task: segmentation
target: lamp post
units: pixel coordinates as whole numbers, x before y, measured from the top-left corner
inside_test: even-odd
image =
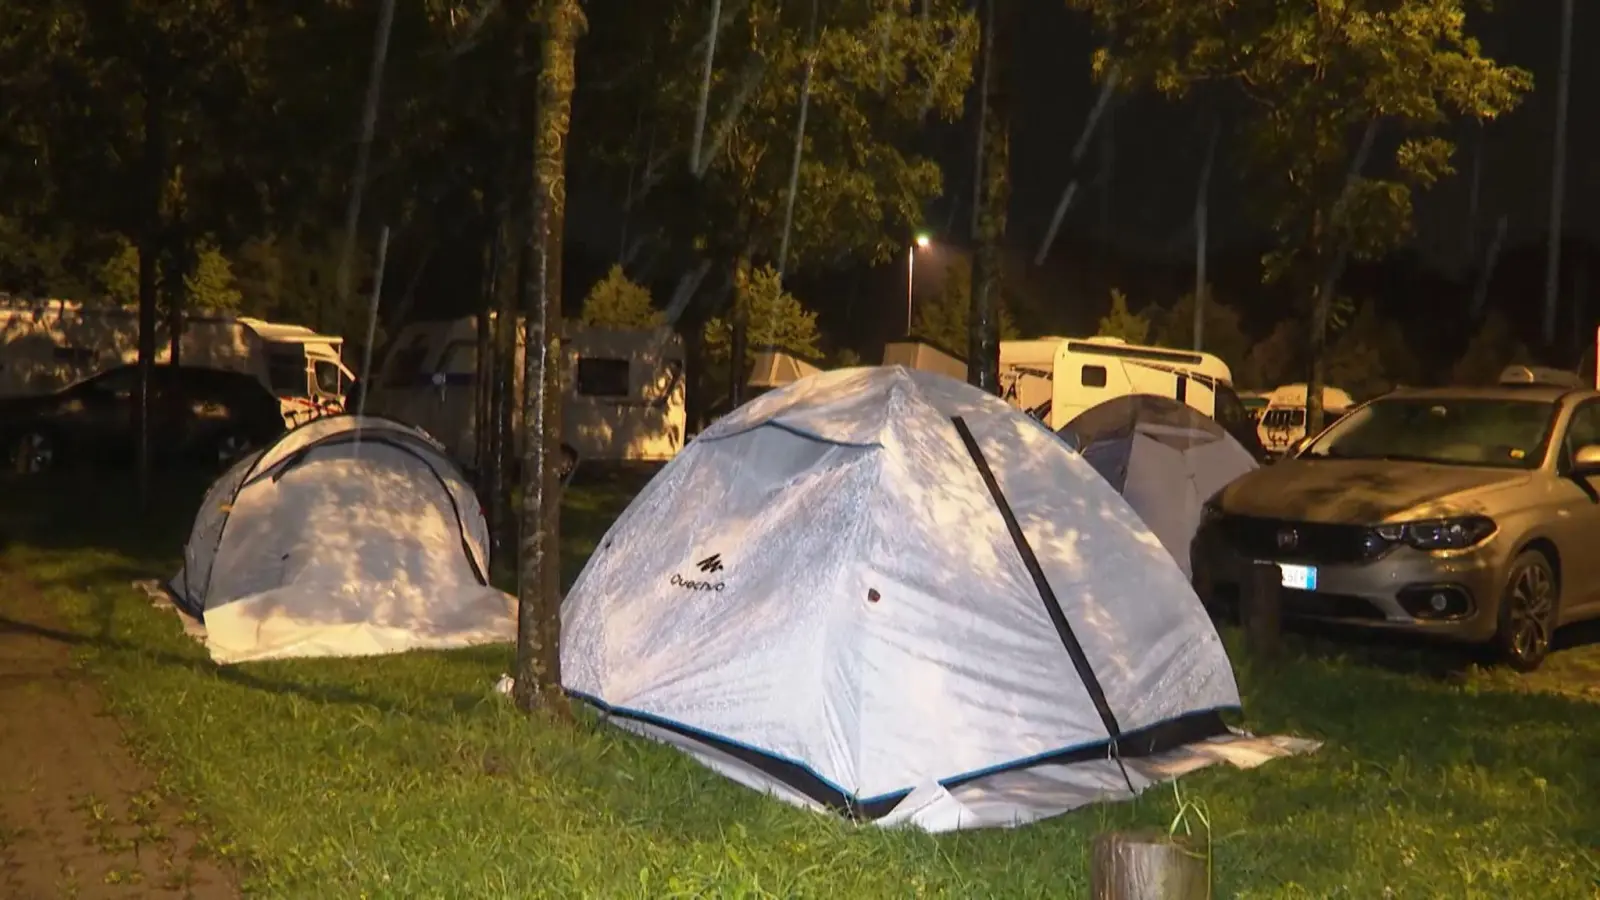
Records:
[[[907,322],[906,335],[910,337],[913,327],[913,308],[914,274],[916,253],[918,249],[925,249],[931,245],[931,238],[925,233],[918,233],[915,238],[913,245],[908,248],[907,310]]]

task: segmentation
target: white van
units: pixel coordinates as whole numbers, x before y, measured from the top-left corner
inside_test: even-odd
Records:
[[[1086,409],[1126,394],[1148,394],[1174,398],[1229,426],[1248,417],[1231,386],[1231,369],[1219,358],[1211,354],[1131,344],[1117,338],[1099,337],[1083,339],[1051,337],[1000,342],[1000,385],[1003,398],[1057,431]]]
[[[685,356],[681,339],[670,329],[619,331],[598,329],[571,322],[564,325],[562,366],[563,451],[572,459],[608,461],[662,461],[671,459],[683,447],[685,436]],[[363,411],[392,418],[423,429],[445,445],[455,459],[469,470],[476,467],[476,429],[477,321],[475,315],[454,320],[414,323],[401,330],[370,380]],[[518,328],[516,379],[521,384],[523,332]],[[520,423],[520,408],[513,413]]]
[[[1286,452],[1306,435],[1306,418],[1307,386],[1304,382],[1280,386],[1267,394],[1267,404],[1260,417],[1257,430],[1262,445],[1271,455],[1278,456]],[[1325,424],[1330,424],[1354,405],[1353,398],[1346,391],[1326,385],[1323,390],[1323,402],[1325,413]]]
[[[343,338],[317,333],[308,328],[247,317],[187,315],[180,343],[180,363],[250,373],[279,398],[286,421],[291,427],[310,418],[343,410],[346,388],[355,378],[341,360]],[[138,311],[114,306],[86,306],[72,301],[0,299],[0,397],[45,394],[112,367],[138,361]],[[169,362],[171,346],[164,317],[157,322],[156,338],[157,362]]]
[[[890,342],[885,345],[883,360],[885,366],[899,365],[907,368],[939,374],[961,381],[967,380],[967,364],[965,360],[924,341],[907,340]]]

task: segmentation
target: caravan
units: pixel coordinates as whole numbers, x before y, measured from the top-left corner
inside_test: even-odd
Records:
[[[1281,456],[1306,436],[1306,424],[1307,385],[1302,383],[1281,386],[1267,394],[1267,404],[1259,419],[1258,433],[1261,443],[1272,456]],[[1344,415],[1355,404],[1351,395],[1340,389],[1330,386],[1323,389],[1323,404],[1325,412],[1325,427]]]
[[[568,322],[564,328],[562,378],[563,451],[571,460],[660,461],[671,459],[683,447],[685,431],[685,357],[682,342],[670,329],[640,330],[605,330]],[[453,458],[470,469],[476,466],[476,427],[477,321],[475,315],[454,320],[413,323],[400,331],[371,381],[364,403],[365,413],[385,416],[423,429],[448,448]],[[517,379],[520,384],[522,332],[518,329]]]
[[[344,392],[355,376],[341,361],[342,337],[319,334],[302,326],[268,322],[257,318],[214,315],[186,315],[179,350],[183,364],[240,372],[254,376],[279,399],[286,422],[289,426],[344,409]],[[0,397],[43,395],[104,370],[137,361],[138,319],[136,310],[110,306],[88,306],[70,301],[0,299]],[[166,321],[158,321],[156,337],[157,362],[169,362],[171,346]]]
[[[1051,337],[1000,342],[1000,386],[1005,400],[1057,431],[1082,412],[1110,399],[1129,394],[1146,394],[1172,398],[1218,420],[1231,431],[1241,422],[1248,422],[1248,415],[1231,386],[1232,376],[1228,365],[1212,354],[1130,344],[1120,339],[1104,337],[1081,339]]]

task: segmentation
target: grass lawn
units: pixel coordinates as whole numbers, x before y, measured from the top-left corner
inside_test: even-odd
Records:
[[[212,832],[210,846],[237,859],[251,893],[276,897],[838,897],[1086,897],[1089,838],[1103,829],[1136,825],[1167,828],[1180,804],[1172,788],[1154,789],[1135,802],[1093,808],[1020,830],[931,836],[858,827],[782,805],[722,780],[675,753],[587,720],[569,729],[519,716],[490,686],[509,665],[509,647],[357,660],[258,663],[220,669],[128,583],[172,573],[201,486],[173,487],[168,511],[138,518],[123,488],[86,484],[0,482],[0,584],[19,574],[63,612],[84,659],[171,794],[190,804]],[[1250,773],[1217,768],[1184,779],[1181,797],[1207,811],[1218,897],[1441,897],[1600,898],[1600,646],[1563,652],[1529,680],[1473,669],[1438,672],[1439,654],[1293,639],[1291,659],[1268,675],[1235,653],[1251,729],[1322,738],[1328,745],[1313,757],[1277,761]],[[576,567],[628,495],[624,487],[576,485],[569,498],[567,548]]]

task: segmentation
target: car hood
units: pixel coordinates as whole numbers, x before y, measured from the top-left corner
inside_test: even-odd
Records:
[[[1254,471],[1234,481],[1217,496],[1226,513],[1287,520],[1363,524],[1485,512],[1491,495],[1528,483],[1532,476],[1527,471],[1376,460],[1325,460],[1287,459]]]

